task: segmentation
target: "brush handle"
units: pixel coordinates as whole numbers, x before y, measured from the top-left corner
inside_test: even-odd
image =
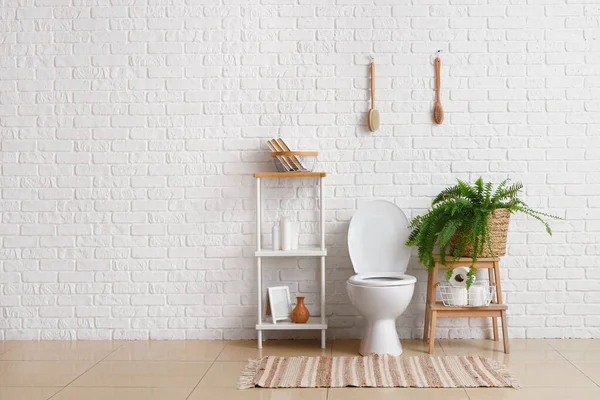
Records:
[[[375,107],[375,65],[373,61],[370,66],[371,74],[371,108],[374,109]]]
[[[439,101],[440,99],[441,79],[440,77],[441,73],[440,71],[441,67],[441,62],[439,58],[435,59],[436,79],[436,100]]]

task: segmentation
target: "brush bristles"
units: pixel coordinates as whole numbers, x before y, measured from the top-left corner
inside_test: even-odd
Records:
[[[434,110],[434,121],[436,124],[440,124],[443,122],[444,118],[444,114],[443,109],[440,108],[442,107],[435,107]]]
[[[380,116],[378,111],[376,110],[371,110],[369,111],[368,122],[369,127],[368,125],[370,131],[373,132],[379,129],[380,123]]]

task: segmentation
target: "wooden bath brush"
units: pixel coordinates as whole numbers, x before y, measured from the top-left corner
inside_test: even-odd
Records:
[[[371,132],[375,132],[379,128],[380,122],[380,117],[379,113],[375,108],[375,65],[373,60],[370,65],[371,79],[371,107],[368,114],[368,127]]]
[[[442,124],[444,117],[444,112],[442,107],[440,98],[441,74],[440,70],[441,68],[441,62],[439,56],[435,58],[436,81],[436,102],[434,108],[433,115],[433,119],[436,124]]]

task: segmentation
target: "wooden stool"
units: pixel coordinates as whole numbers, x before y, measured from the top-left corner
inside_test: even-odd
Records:
[[[490,285],[496,285],[496,291],[495,296],[489,306],[475,307],[451,306],[445,306],[440,302],[436,302],[436,287],[438,283],[438,271],[441,269],[448,269],[448,267],[443,265],[439,261],[439,257],[435,257],[436,264],[429,273],[428,278],[424,329],[423,340],[425,341],[429,340],[429,354],[433,353],[434,348],[436,324],[437,318],[485,317],[492,317],[494,342],[499,340],[498,323],[497,318],[500,317],[502,321],[502,331],[504,351],[507,355],[510,351],[506,315],[507,305],[503,303],[501,285],[499,266],[499,258],[481,258],[473,265],[478,269],[488,269],[489,279]],[[470,264],[472,260],[471,258],[462,258],[457,261],[456,266]]]

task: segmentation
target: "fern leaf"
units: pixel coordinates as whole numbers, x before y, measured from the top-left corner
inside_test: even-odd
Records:
[[[434,205],[454,197],[458,197],[462,195],[462,193],[458,185],[457,185],[450,187],[443,190],[436,196],[432,202],[432,205]]]
[[[494,193],[491,199],[491,204],[496,204],[494,203],[500,199],[501,192],[502,193],[503,192],[509,180],[507,179],[506,179],[499,184],[494,192]]]
[[[522,189],[523,185],[520,183],[515,183],[507,188],[500,192],[498,197],[497,200],[499,200],[514,199]]]
[[[477,204],[478,204],[478,197],[476,189],[464,182],[460,180],[457,180],[458,184],[462,197],[469,199],[472,203]]]
[[[532,210],[528,208],[520,206],[515,206],[514,209],[515,211],[519,211],[530,216],[535,219],[541,222],[545,227],[547,233],[551,236],[552,236],[552,232],[550,227],[548,223],[542,219],[540,215],[547,216],[545,217],[559,218],[559,217],[543,214],[545,213],[539,213]]]
[[[470,267],[470,269],[468,273],[467,272],[467,276],[466,287],[468,291],[472,285],[474,281],[476,276],[477,270],[474,266],[474,261],[473,263]]]
[[[481,177],[477,179],[474,184],[475,185],[478,197],[481,198],[483,194],[484,190],[484,185],[483,180]]]
[[[492,190],[492,184],[493,183],[489,182],[485,184],[484,193],[484,207],[487,209],[490,205],[491,196]]]
[[[461,224],[461,220],[450,220],[444,227],[440,234],[439,240],[440,244],[440,247],[445,247],[447,246]]]

